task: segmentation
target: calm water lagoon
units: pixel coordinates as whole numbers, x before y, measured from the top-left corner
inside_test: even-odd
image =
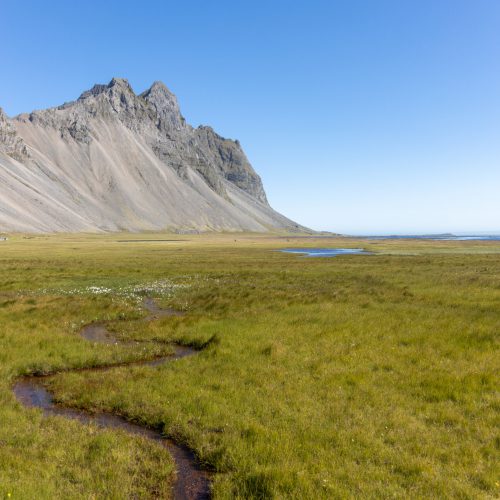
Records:
[[[280,250],[281,252],[299,254],[309,257],[334,257],[340,255],[353,255],[364,254],[368,255],[370,253],[363,249],[355,248],[289,248]]]

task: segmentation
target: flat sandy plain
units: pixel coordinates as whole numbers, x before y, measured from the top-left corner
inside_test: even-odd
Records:
[[[19,234],[0,244],[0,498],[155,498],[168,496],[176,470],[167,451],[154,442],[116,430],[104,430],[60,417],[44,417],[40,410],[23,408],[11,391],[13,382],[22,375],[145,359],[167,353],[172,341],[202,349],[198,354],[160,366],[122,366],[103,372],[64,372],[46,380],[58,403],[92,411],[109,411],[154,428],[193,449],[202,465],[212,472],[212,497],[216,498],[498,498],[500,494],[499,380],[500,362],[500,242],[469,241],[367,240],[238,234],[178,235],[146,234],[70,235],[24,237]],[[307,258],[274,250],[293,247],[366,248],[374,255],[347,255],[331,258]],[[105,345],[80,338],[82,325],[103,319],[122,343]],[[143,297],[154,297],[160,305],[185,311],[185,316],[170,316],[144,322]]]

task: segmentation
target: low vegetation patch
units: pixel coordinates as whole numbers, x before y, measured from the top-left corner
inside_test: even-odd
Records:
[[[215,498],[493,498],[499,495],[500,440],[498,436],[499,412],[500,242],[360,241],[339,238],[301,241],[298,246],[363,248],[376,254],[309,259],[270,250],[292,246],[286,238],[238,235],[191,236],[175,245],[132,243],[117,245],[114,236],[59,236],[25,240],[15,237],[3,243],[0,261],[0,497],[27,498],[156,497],[166,494],[174,467],[166,451],[155,444],[114,431],[104,431],[20,407],[9,388],[15,377],[25,373],[120,362],[150,356],[146,341],[138,352],[133,345],[95,345],[80,338],[77,331],[84,323],[103,319],[121,340],[175,341],[206,348],[195,356],[157,367],[121,367],[102,373],[62,373],[48,380],[58,402],[86,409],[112,411],[160,429],[193,449],[206,466],[216,471],[212,489]],[[137,297],[154,294],[162,305],[185,310],[187,315],[142,322]]]

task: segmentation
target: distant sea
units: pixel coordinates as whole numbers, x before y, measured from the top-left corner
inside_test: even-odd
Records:
[[[371,239],[383,240],[388,239],[424,239],[437,240],[460,241],[474,240],[495,241],[500,241],[500,234],[488,235],[465,235],[443,234],[439,234],[435,235],[387,235],[379,236],[375,235],[371,236],[361,236],[362,238]]]

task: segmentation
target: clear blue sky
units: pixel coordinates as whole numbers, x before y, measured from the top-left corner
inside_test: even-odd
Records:
[[[500,231],[500,0],[390,0],[146,1],[0,1],[0,105],[11,115],[72,100],[96,82],[105,83],[115,76],[127,77],[137,92],[145,90],[154,80],[162,80],[178,96],[184,116],[192,125],[210,124],[223,136],[239,139],[256,170],[261,174],[272,206],[301,223],[314,228],[356,234]]]

